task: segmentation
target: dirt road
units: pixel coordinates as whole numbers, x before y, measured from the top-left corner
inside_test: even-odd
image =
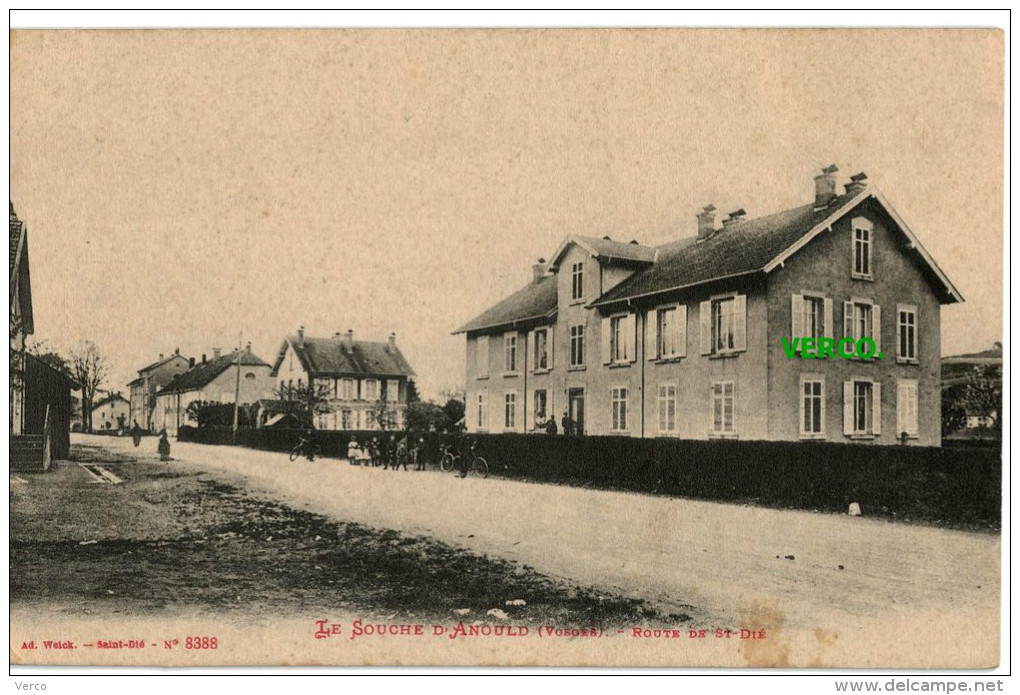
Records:
[[[954,531],[861,518],[766,509],[493,479],[459,479],[447,474],[362,469],[337,460],[289,462],[285,454],[175,442],[173,455],[178,464],[242,474],[255,491],[337,519],[427,535],[480,552],[525,563],[542,572],[648,600],[665,610],[691,612],[695,621],[708,627],[768,629],[787,638],[773,642],[776,662],[831,664],[844,662],[840,655],[855,654],[854,665],[877,663],[921,664],[931,657],[945,664],[990,664],[989,655],[998,655],[1000,572],[1000,536],[990,534]],[[102,438],[101,445],[127,451],[131,440]]]

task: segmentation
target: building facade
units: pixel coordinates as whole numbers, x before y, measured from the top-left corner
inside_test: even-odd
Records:
[[[153,422],[156,432],[164,429],[173,437],[181,426],[194,426],[198,423],[188,414],[188,407],[194,402],[209,402],[250,406],[272,394],[273,382],[269,375],[271,367],[251,351],[250,344],[246,349],[221,355],[217,349],[209,360],[203,355],[202,360],[176,376],[156,394]]]
[[[139,370],[137,378],[128,384],[129,390],[129,406],[128,425],[133,427],[135,423],[145,431],[156,432],[154,414],[156,403],[156,394],[174,378],[194,366],[194,361],[180,355],[178,349],[172,354],[168,356],[160,354],[157,361]]]
[[[317,429],[344,430],[401,429],[404,425],[409,391],[407,385],[415,373],[396,344],[396,334],[391,334],[386,342],[355,340],[353,332],[337,333],[331,338],[307,337],[302,328],[284,340],[270,374],[275,382],[276,398],[282,398],[295,389],[312,388],[320,404],[314,416],[314,424]]]
[[[752,220],[740,209],[718,225],[713,205],[698,213],[698,235],[654,247],[580,236],[567,237],[548,263],[539,262],[529,285],[455,331],[466,335],[467,424],[472,431],[539,432],[551,416],[580,433],[652,437],[812,440],[888,444],[899,442],[940,445],[940,307],[963,299],[882,194],[858,174],[838,193],[834,166],[815,177],[814,203]],[[853,344],[874,342],[874,358],[812,358],[819,344],[834,350],[845,337]]]
[[[20,470],[47,470],[52,460],[68,458],[70,449],[70,424],[74,400],[70,392],[78,389],[70,375],[26,351],[26,339],[35,329],[33,313],[27,227],[18,217],[10,202],[9,268],[10,307],[9,312],[10,341],[9,346],[10,371],[9,400],[10,468]]]
[[[92,406],[92,425],[94,430],[117,430],[130,428],[130,401],[118,392],[108,394]]]
[[[9,320],[10,336],[9,349],[10,369],[9,398],[9,434],[20,435],[24,430],[25,386],[26,364],[25,340],[34,332],[31,292],[31,283],[28,252],[27,227],[17,216],[11,201],[10,206],[9,257]]]

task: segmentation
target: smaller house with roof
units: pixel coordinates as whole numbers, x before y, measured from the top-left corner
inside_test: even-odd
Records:
[[[279,396],[293,389],[312,386],[324,401],[315,416],[315,428],[325,430],[398,429],[403,427],[408,400],[408,383],[415,373],[396,344],[396,334],[391,334],[386,342],[355,340],[352,330],[326,338],[306,336],[302,326],[295,334],[284,339],[271,372]]]
[[[138,371],[138,377],[128,384],[130,401],[127,425],[132,428],[136,422],[144,431],[154,432],[154,413],[156,393],[172,380],[176,376],[194,366],[194,361],[181,356],[177,348],[172,355],[159,354],[158,360]]]
[[[126,429],[130,427],[130,402],[119,391],[109,393],[95,403],[92,409],[92,425],[94,430],[113,430]]]
[[[204,354],[201,361],[176,376],[157,392],[153,420],[156,431],[165,429],[169,435],[176,435],[181,426],[194,426],[198,424],[187,414],[188,407],[191,403],[199,401],[232,404],[236,402],[242,406],[251,405],[272,394],[273,382],[269,375],[271,366],[253,353],[249,344],[244,350],[236,351],[224,355],[216,348],[208,361]]]

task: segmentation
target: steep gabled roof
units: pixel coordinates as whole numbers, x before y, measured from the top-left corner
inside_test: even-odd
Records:
[[[176,352],[174,353],[162,358],[151,364],[138,370],[138,374],[142,375],[146,372],[151,371],[172,361],[178,357],[187,361],[189,360]]]
[[[242,366],[262,366],[269,367],[269,364],[258,357],[248,348],[238,356],[238,350],[206,362],[197,364],[190,369],[177,375],[159,391],[157,395],[172,393],[181,393],[200,389],[210,383],[229,368],[235,364],[235,360]]]
[[[550,264],[551,269],[557,267],[563,254],[572,243],[582,247],[593,257],[603,259],[613,259],[644,264],[654,262],[656,253],[655,248],[638,244],[634,242],[621,242],[606,238],[601,238],[578,235],[570,235],[562,242],[552,257]]]
[[[631,276],[604,294],[592,304],[596,306],[682,289],[728,278],[755,273],[767,273],[781,266],[792,255],[868,198],[874,198],[885,210],[919,253],[931,272],[942,284],[951,302],[962,301],[962,297],[910,230],[877,190],[867,189],[861,192],[847,193],[838,197],[827,207],[818,210],[811,204],[758,218],[732,223],[704,241],[690,237],[658,247],[657,263]]]
[[[555,315],[557,308],[557,288],[556,275],[542,277],[537,283],[532,283],[511,295],[453,332],[455,334],[495,327],[530,320],[548,319]]]
[[[108,403],[115,401],[122,401],[125,403],[129,403],[128,399],[119,393],[115,393],[106,396],[97,402],[93,404],[93,410],[94,410]]]
[[[272,368],[271,375],[277,376],[288,347],[293,349],[304,370],[311,376],[379,376],[388,377],[401,376],[410,377],[416,374],[396,345],[391,348],[389,342],[353,341],[351,351],[347,351],[344,336],[329,338],[288,336],[282,345]]]

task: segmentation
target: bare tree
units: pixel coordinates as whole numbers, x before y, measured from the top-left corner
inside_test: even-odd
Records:
[[[108,372],[108,366],[106,358],[101,352],[97,345],[91,341],[83,341],[70,352],[70,366],[72,375],[81,388],[82,398],[82,417],[83,431],[92,432],[92,408],[96,394],[106,379]]]

